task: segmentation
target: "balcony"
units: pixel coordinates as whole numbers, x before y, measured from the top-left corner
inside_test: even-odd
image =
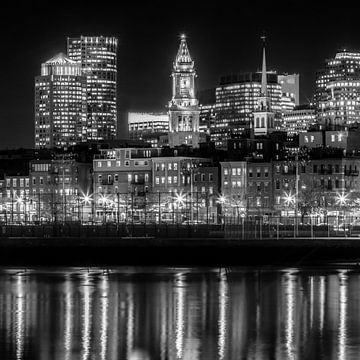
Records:
[[[131,185],[143,185],[145,184],[145,180],[143,179],[139,179],[136,181],[137,180],[132,180],[131,183]]]
[[[350,170],[348,169],[344,171],[345,176],[357,176],[359,175],[359,171],[357,170]]]
[[[325,169],[319,169],[319,174],[325,175],[328,174],[333,174],[333,170],[331,169],[327,169],[323,168]]]
[[[113,185],[114,181],[113,179],[109,180],[110,179],[102,179],[101,181],[101,185]]]

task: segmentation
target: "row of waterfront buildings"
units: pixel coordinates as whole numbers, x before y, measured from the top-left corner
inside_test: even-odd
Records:
[[[40,151],[14,152],[4,151],[0,156],[1,169],[6,169],[1,175],[0,186],[0,222],[10,223],[66,221],[95,222],[121,222],[150,223],[155,222],[182,223],[187,221],[205,223],[217,223],[226,218],[239,219],[245,216],[314,216],[336,216],[350,209],[354,213],[360,210],[358,199],[360,194],[360,149],[351,151],[338,147],[303,147],[301,151],[296,151],[298,145],[286,141],[282,133],[273,132],[270,139],[249,138],[242,142],[234,141],[232,150],[226,152],[205,146],[195,149],[184,145],[175,149],[147,147],[138,143],[124,143],[113,146],[73,148],[70,152]]]

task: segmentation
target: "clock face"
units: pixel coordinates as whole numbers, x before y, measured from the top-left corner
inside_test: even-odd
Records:
[[[182,80],[181,78],[180,85],[181,89],[183,89],[188,88],[190,83],[189,79],[185,78],[183,78]]]

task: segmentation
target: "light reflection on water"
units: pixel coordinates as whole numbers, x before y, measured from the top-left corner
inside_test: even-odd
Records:
[[[335,270],[286,269],[280,270],[248,269],[232,269],[229,273],[218,269],[120,269],[105,270],[97,269],[63,269],[48,271],[40,269],[25,270],[9,269],[0,269],[0,360],[15,359],[113,360],[117,359],[138,360],[175,360],[300,359],[356,359],[360,350],[360,272],[353,270]]]

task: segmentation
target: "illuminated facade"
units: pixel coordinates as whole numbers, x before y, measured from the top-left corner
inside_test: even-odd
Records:
[[[317,73],[315,100],[317,107],[317,113],[319,120],[322,124],[341,127],[359,122],[360,114],[360,53],[343,50],[336,53],[335,58],[326,61],[325,68]]]
[[[185,144],[195,147],[199,147],[200,138],[199,129],[199,113],[200,113],[198,101],[195,96],[195,80],[196,74],[194,66],[194,62],[191,57],[188,48],[185,35],[182,35],[178,52],[173,64],[172,81],[172,98],[168,105],[169,113],[169,143],[170,147],[178,146]]]
[[[66,147],[86,140],[86,78],[81,74],[81,65],[61,53],[41,65],[41,75],[35,78],[35,147],[39,148],[48,147]]]
[[[68,38],[67,43],[67,47],[68,55],[71,59],[81,63],[82,72],[86,77],[87,109],[87,133],[86,135],[88,140],[106,140],[116,138],[117,116],[117,96],[116,92],[117,86],[117,39],[113,37],[93,36],[95,37],[82,36],[77,38]]]
[[[299,107],[290,112],[283,114],[283,125],[285,130],[289,136],[297,135],[300,133],[307,132],[311,126],[315,124],[316,120],[315,115],[315,109],[308,107]]]
[[[128,112],[128,120],[129,138],[133,140],[143,140],[151,144],[152,147],[156,147],[159,145],[160,137],[168,134],[169,128],[169,116],[165,113],[142,113]]]
[[[226,148],[228,139],[241,137],[246,130],[250,128],[253,118],[253,113],[256,109],[261,92],[261,72],[257,73],[246,73],[222,77],[220,81],[220,86],[216,88],[216,117],[214,126],[211,130],[211,139],[217,148]],[[267,72],[267,93],[270,100],[270,106],[276,117],[281,113],[281,109],[280,102],[282,94],[281,86],[278,82],[276,73]]]
[[[292,111],[295,107],[299,105],[299,74],[278,74],[278,81],[281,86],[282,90],[281,104],[282,112],[283,114]]]

